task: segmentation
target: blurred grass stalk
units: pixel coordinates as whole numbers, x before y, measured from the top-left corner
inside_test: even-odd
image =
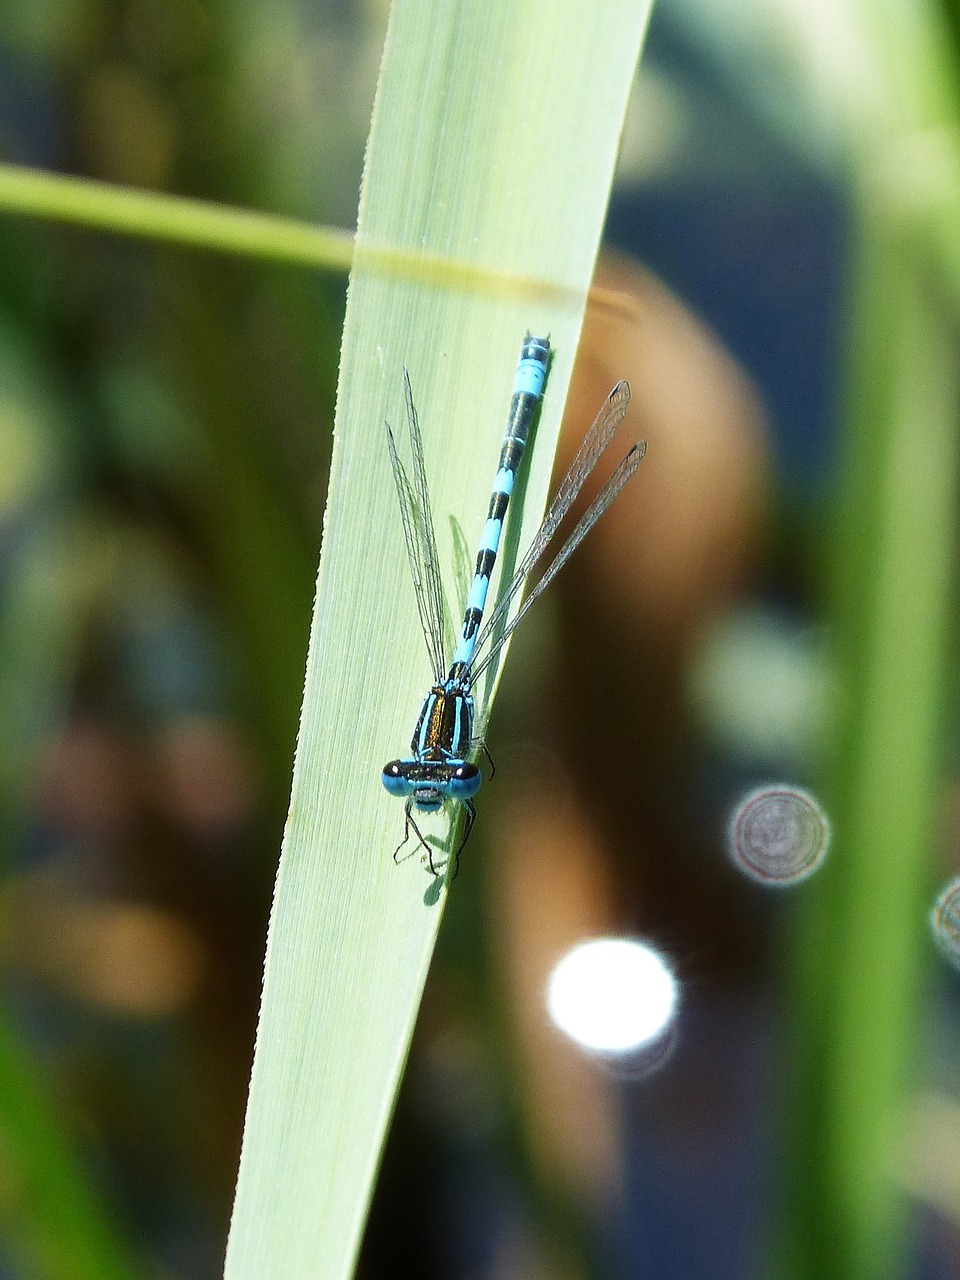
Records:
[[[847,37],[837,49],[822,32],[818,67],[834,66],[833,107],[849,138],[855,181],[837,515],[828,569],[837,664],[837,720],[824,790],[834,827],[833,855],[801,908],[791,957],[794,1011],[786,1181],[777,1275],[788,1280],[893,1280],[908,1268],[912,1225],[898,1176],[902,1134],[927,1026],[925,979],[934,952],[925,926],[933,892],[931,858],[942,789],[942,720],[946,699],[956,521],[960,403],[956,354],[960,254],[956,50],[934,4],[888,0],[864,5],[852,0],[839,22]]]
[[[909,238],[864,196],[854,232],[846,398],[836,528],[830,568],[839,696],[835,749],[825,791],[834,828],[833,855],[801,912],[794,953],[796,1013],[783,1265],[776,1274],[797,1280],[882,1280],[902,1274],[908,1247],[908,1214],[895,1176],[907,1093],[926,1027],[924,980],[932,950],[926,927],[931,888],[930,854],[939,811],[942,777],[941,742],[956,526],[958,388],[955,317],[919,269]]]
[[[349,270],[353,253],[353,236],[349,232],[309,224],[295,219],[157,192],[133,190],[112,183],[53,173],[0,162],[0,211],[16,215],[50,220],[118,234],[267,261],[314,266],[343,271]]]

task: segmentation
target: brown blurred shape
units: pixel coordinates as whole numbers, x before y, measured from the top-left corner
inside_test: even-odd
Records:
[[[615,613],[659,642],[661,649],[688,643],[707,614],[725,604],[740,587],[754,557],[765,519],[767,471],[763,410],[757,393],[739,366],[714,337],[652,274],[628,259],[607,254],[599,265],[574,370],[555,473],[562,476],[588,424],[614,383],[622,377],[630,382],[634,400],[620,434],[624,446],[634,438],[648,438],[648,453],[637,475],[578,552],[579,576],[591,576]]]
[[[11,967],[43,980],[48,986],[110,1014],[145,1019],[166,1017],[183,1012],[196,997],[206,969],[204,949],[195,930],[166,910],[122,900],[91,900],[71,891],[70,885],[53,870],[16,878],[4,902],[7,957]]]

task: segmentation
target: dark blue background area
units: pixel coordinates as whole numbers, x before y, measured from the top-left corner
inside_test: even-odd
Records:
[[[729,83],[671,23],[669,8],[655,6],[644,64],[669,82],[684,97],[696,129],[695,153],[702,163],[679,165],[637,188],[617,189],[609,211],[606,242],[634,256],[656,273],[708,324],[751,375],[764,397],[774,436],[780,480],[787,493],[821,488],[833,460],[834,418],[838,395],[837,360],[842,341],[842,304],[849,206],[843,189],[743,104],[742,87]]]

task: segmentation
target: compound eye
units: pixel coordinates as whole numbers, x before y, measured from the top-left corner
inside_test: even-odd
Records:
[[[449,782],[449,793],[457,799],[467,799],[476,794],[482,784],[482,774],[475,764],[465,761],[454,770]]]
[[[401,760],[394,760],[385,765],[382,771],[381,780],[384,787],[390,794],[398,796],[409,795],[412,789],[412,785],[406,775]]]

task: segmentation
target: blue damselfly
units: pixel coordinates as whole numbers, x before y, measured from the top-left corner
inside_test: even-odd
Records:
[[[469,756],[487,748],[474,735],[474,686],[529,609],[637,469],[646,449],[645,441],[633,445],[512,619],[506,621],[510,609],[625,415],[631,395],[625,380],[614,386],[561,483],[533,541],[481,629],[484,608],[510,498],[529,435],[541,402],[550,362],[550,340],[527,334],[521,351],[507,425],[459,640],[449,668],[444,657],[445,612],[443,591],[420,432],[408,373],[404,368],[404,385],[413,474],[409,477],[399,457],[393,433],[387,423],[387,438],[420,620],[435,680],[423,704],[412,740],[410,756],[390,761],[382,771],[383,786],[392,794],[406,798],[404,838],[394,854],[395,860],[413,832],[427,855],[431,872],[438,874],[432,850],[417,824],[412,812],[435,812],[451,800],[465,809],[465,831],[454,856],[454,875],[477,814],[473,799],[482,784],[481,771]]]

